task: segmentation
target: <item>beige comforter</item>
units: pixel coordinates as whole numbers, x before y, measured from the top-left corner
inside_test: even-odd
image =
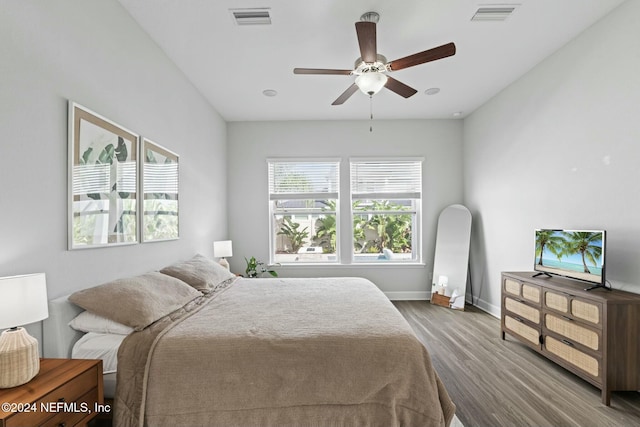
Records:
[[[451,421],[455,408],[432,366],[430,357],[405,320],[376,286],[366,279],[352,278],[292,279],[240,279],[229,286],[191,302],[181,310],[128,337],[120,347],[114,426],[384,426],[447,426]]]

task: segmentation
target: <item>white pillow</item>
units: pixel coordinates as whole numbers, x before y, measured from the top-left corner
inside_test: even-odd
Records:
[[[76,330],[84,332],[91,332],[109,334],[127,335],[133,331],[133,328],[95,314],[85,310],[69,322],[70,327]]]
[[[125,335],[109,334],[104,334],[89,332],[79,339],[75,344],[72,350],[72,358],[85,359],[103,359],[103,374],[116,372],[117,368],[117,355],[119,347],[122,342],[126,337]]]

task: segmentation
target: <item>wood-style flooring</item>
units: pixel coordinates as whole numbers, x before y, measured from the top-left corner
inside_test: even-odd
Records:
[[[500,332],[500,320],[472,306],[466,306],[463,312],[431,304],[427,301],[395,301],[394,304],[408,321],[430,353],[435,368],[457,407],[456,414],[465,427],[532,426],[627,427],[640,426],[640,392],[612,392],[610,408],[601,403],[600,390],[538,354],[509,336],[503,342]]]

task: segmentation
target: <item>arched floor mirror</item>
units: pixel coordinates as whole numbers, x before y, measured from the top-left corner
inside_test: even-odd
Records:
[[[471,213],[464,205],[454,204],[445,208],[439,216],[437,231],[432,286],[431,303],[460,310],[464,310],[466,295],[469,255],[471,224]]]

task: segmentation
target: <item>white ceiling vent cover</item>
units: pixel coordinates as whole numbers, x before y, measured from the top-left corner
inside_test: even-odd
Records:
[[[259,8],[255,9],[229,9],[237,25],[271,25],[271,19],[270,12],[269,8]]]
[[[470,21],[503,21],[507,19],[516,9],[518,5],[481,5],[477,10],[472,17]]]

